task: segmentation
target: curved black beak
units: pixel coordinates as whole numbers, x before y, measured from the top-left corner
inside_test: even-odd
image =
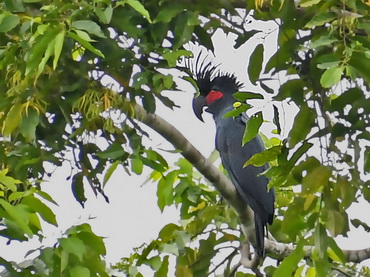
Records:
[[[197,118],[203,122],[202,114],[203,112],[203,107],[207,105],[206,97],[201,95],[197,96],[199,97],[194,97],[193,100],[193,110]]]

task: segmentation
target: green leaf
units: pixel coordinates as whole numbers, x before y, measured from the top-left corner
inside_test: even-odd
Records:
[[[335,237],[340,234],[342,234],[346,232],[345,228],[346,224],[345,219],[342,214],[338,211],[333,209],[330,209],[328,212],[328,216],[327,220],[325,224],[326,229],[328,230],[333,237]]]
[[[225,118],[232,117],[236,117],[242,113],[246,112],[250,107],[250,105],[246,104],[242,104],[242,105],[233,110],[226,113],[223,117]]]
[[[163,54],[163,58],[167,61],[169,66],[171,67],[175,67],[179,58],[184,56],[185,57],[189,57],[193,54],[190,51],[181,49],[182,50],[171,50],[167,51]]]
[[[125,157],[127,153],[125,152],[120,143],[119,143],[116,142],[110,145],[109,145],[107,149],[103,151],[95,153],[96,156],[103,159],[113,159],[113,160],[117,159],[121,157]]]
[[[0,199],[0,204],[8,214],[11,219],[17,224],[17,227],[21,228],[24,233],[30,237],[34,236],[32,231],[28,225],[28,219],[29,213],[23,209],[24,206],[18,205],[19,206],[14,206],[2,199]]]
[[[138,0],[125,0],[125,2],[133,8],[142,15],[148,20],[148,22],[152,23],[149,12],[145,8]]]
[[[112,6],[108,6],[105,10],[104,13],[105,17],[105,21],[104,19],[103,23],[108,24],[110,23],[112,18],[113,12],[113,8]]]
[[[161,247],[161,252],[164,253],[174,254],[175,256],[179,256],[179,249],[176,243],[170,243],[166,244],[162,244]]]
[[[309,267],[307,270],[306,275],[304,276],[309,277],[316,277],[316,269],[313,267]]]
[[[275,105],[273,105],[274,115],[273,120],[274,125],[275,123],[277,130],[276,128],[275,132],[280,135],[282,130],[281,127],[280,120],[280,116],[278,107]]]
[[[326,70],[322,75],[320,80],[320,84],[325,88],[329,88],[333,86],[334,85],[338,84],[341,79],[342,74],[344,69],[344,67],[340,66],[338,67],[334,67],[326,69]]]
[[[159,233],[158,237],[160,238],[162,243],[167,243],[171,241],[174,237],[174,232],[177,230],[181,230],[183,229],[179,226],[173,223],[170,223],[163,227]]]
[[[167,277],[168,271],[169,261],[169,257],[167,254],[163,259],[163,260],[159,269],[155,274],[154,276],[157,277]]]
[[[298,113],[295,118],[293,126],[289,134],[289,147],[291,148],[295,147],[295,146],[298,142],[303,141],[311,130],[315,122],[315,111],[310,108],[305,104],[306,105],[303,105]]]
[[[67,35],[78,42],[79,43],[84,47],[89,50],[93,53],[100,57],[105,58],[104,54],[99,50],[94,47],[86,40],[78,35],[76,31],[76,33],[70,31]]]
[[[185,174],[189,176],[191,176],[193,172],[193,165],[187,160],[183,158],[180,158],[175,164],[180,167],[180,172]]]
[[[53,53],[55,48],[55,39],[53,39],[48,45],[44,53],[44,55],[39,63],[37,72],[36,79],[42,73],[44,69],[46,64]]]
[[[57,35],[60,31],[59,28],[52,28],[46,25],[40,25],[39,28],[44,27],[45,30],[42,35],[39,36],[34,44],[31,49],[27,61],[26,70],[25,74],[27,75],[31,72],[36,68],[38,68],[38,71],[41,72],[48,59],[53,52],[54,48],[55,40],[54,40]],[[39,65],[42,61],[43,65]]]
[[[143,170],[143,163],[141,159],[139,158],[133,158],[131,161],[131,170],[138,175],[141,175]]]
[[[0,34],[1,32],[5,33],[10,31],[16,27],[20,22],[20,20],[18,16],[13,14],[7,13],[2,13],[4,14],[0,14]]]
[[[366,232],[369,233],[370,233],[370,226],[364,222],[360,221],[362,220],[356,219],[351,219],[351,222],[354,227],[358,228],[359,226],[363,227]]]
[[[306,24],[304,28],[308,28],[310,29],[317,26],[321,26],[337,18],[337,15],[333,12],[329,12],[327,13],[317,14]]]
[[[178,16],[175,23],[174,36],[173,47],[174,49],[178,49],[186,43],[192,38],[195,25],[193,21],[198,20],[198,16],[197,14],[190,11],[185,11],[178,15]]]
[[[156,102],[153,93],[149,92],[145,92],[142,99],[142,103],[144,108],[147,112],[148,113],[152,114],[155,113],[156,106]],[[156,87],[154,88],[158,91],[161,91],[161,88]],[[155,87],[156,85],[156,84],[153,79],[153,83]],[[155,79],[153,78],[159,75],[157,75],[156,75],[152,78]]]
[[[102,38],[106,38],[100,27],[96,22],[89,20],[77,20],[79,21],[75,21],[72,23],[72,27],[77,28],[75,29],[83,30],[89,33],[90,34],[95,35]]]
[[[264,51],[264,47],[262,44],[258,44],[251,55],[248,66],[248,75],[250,80],[252,84],[256,85],[256,81],[258,81],[261,73],[263,60]]]
[[[154,20],[154,24],[155,23],[159,22],[168,23],[181,12],[184,10],[184,7],[175,2],[170,5],[164,6],[161,8],[157,16]]]
[[[370,147],[366,146],[368,147],[365,147],[364,158],[365,162],[364,160],[364,168],[365,172],[370,172]]]
[[[322,224],[318,223],[316,226],[314,233],[315,248],[318,252],[320,259],[322,259],[327,250],[328,244],[328,242],[326,230]]]
[[[275,271],[272,277],[289,276],[293,276],[293,274],[298,264],[304,256],[305,252],[304,252],[303,248],[305,241],[306,240],[303,240],[299,241],[295,249],[289,256],[284,259]]]
[[[316,66],[320,69],[326,69],[330,68],[335,67],[340,64],[341,61],[338,60],[338,61],[327,62],[319,64]]]
[[[338,41],[338,39],[330,37],[331,36],[320,36],[318,39],[311,42],[309,48],[312,49],[319,48],[317,47],[331,45],[336,42]]]
[[[55,70],[57,66],[58,62],[59,59],[61,54],[64,42],[65,35],[65,31],[64,28],[61,32],[56,35],[55,39],[54,52],[53,69]]]
[[[83,208],[84,206],[84,204],[86,201],[87,200],[84,193],[84,189],[83,178],[84,176],[82,172],[79,172],[74,175],[72,179],[72,192],[76,200],[80,203]]]
[[[330,111],[340,111],[344,109],[346,105],[350,103],[354,103],[363,99],[364,95],[363,91],[359,88],[351,88],[341,93],[338,97],[331,101],[331,104]]]
[[[60,244],[63,249],[67,252],[71,254],[73,254],[77,256],[81,262],[83,261],[83,257],[86,251],[85,245],[84,245],[83,241],[76,237],[69,237],[67,238],[61,238],[59,241]]]
[[[328,246],[329,246],[331,251],[328,251],[329,257],[335,261],[343,263],[345,263],[347,259],[340,247],[337,244],[333,238],[329,237],[327,238],[328,242]]]
[[[351,60],[349,61],[349,65],[354,69],[356,73],[356,77],[360,76],[362,78],[368,83],[366,84],[370,84],[370,75],[368,74],[369,70],[369,59],[367,59],[365,53],[360,51],[354,51],[351,56]]]
[[[305,87],[305,83],[303,80],[299,79],[293,79],[286,82],[281,86],[280,86],[278,94],[274,97],[274,99],[280,101],[290,98],[297,104],[301,104],[303,101],[303,88]]]
[[[157,191],[157,204],[161,211],[163,211],[165,206],[168,205],[172,204],[173,200],[173,185],[175,181],[177,178],[177,173],[176,171],[172,171],[165,176],[161,178],[162,179],[158,182]]]
[[[257,113],[250,117],[248,121],[246,123],[245,131],[243,136],[242,143],[243,146],[248,142],[252,140],[258,134],[260,126],[262,125],[263,121],[263,117],[262,112],[257,112]]]
[[[90,277],[90,270],[88,268],[80,266],[76,266],[69,269],[70,275],[72,277]]]
[[[322,191],[328,184],[330,176],[331,176],[331,172],[327,167],[323,166],[320,166],[315,168],[304,177],[302,181],[302,195],[307,196],[307,195]]]
[[[122,162],[120,161],[116,161],[112,164],[111,164],[104,176],[103,183],[103,188],[106,185],[113,173],[116,170],[117,166]]]
[[[99,18],[100,21],[105,24],[109,24],[111,21],[113,13],[113,9],[111,5],[104,9],[100,8],[96,8],[95,12]]]
[[[37,213],[47,222],[56,226],[58,225],[57,222],[56,217],[52,210],[38,199],[33,196],[29,195],[31,196],[24,197],[22,200],[22,204],[23,204],[29,207],[33,212]]]
[[[350,80],[355,80],[356,78],[356,70],[353,66],[349,65],[346,65],[345,68],[345,72],[346,76],[350,77],[352,79]]]
[[[293,277],[301,277],[302,275],[302,273],[305,267],[305,265],[302,265],[299,267],[298,268],[295,272]]]
[[[260,153],[258,153],[254,155],[245,163],[243,167],[245,167],[249,165],[254,165],[258,167],[262,166],[263,165],[276,159],[279,154],[280,156],[281,150],[281,146],[274,146]]]
[[[49,194],[43,191],[39,190],[37,190],[36,193],[37,194],[43,198],[44,199],[58,206],[58,205]]]
[[[62,272],[68,267],[69,257],[69,253],[67,251],[63,250],[61,250],[60,253],[60,271]]]
[[[249,99],[264,99],[263,95],[259,93],[247,92],[237,92],[233,94],[233,97],[237,99],[239,101],[244,102]]]
[[[91,247],[91,249],[95,250],[98,255],[106,255],[106,248],[102,237],[96,235],[90,230],[84,230],[86,231],[81,231],[76,234],[77,237],[83,241],[84,245],[87,245]]]
[[[0,183],[2,184],[9,189],[14,192],[18,191],[17,190],[16,184],[20,184],[22,182],[19,180],[17,180],[12,177],[8,176],[7,177],[8,169],[4,169],[0,171]]]
[[[22,120],[20,126],[20,130],[22,134],[26,139],[27,141],[31,142],[35,140],[36,127],[38,126],[40,121],[38,112],[33,108],[29,108],[25,113],[22,118]]]
[[[13,105],[10,110],[6,117],[5,121],[3,124],[3,128],[2,132],[4,136],[10,136],[13,131],[17,128],[20,123],[21,119],[22,105],[19,103],[17,103]]]

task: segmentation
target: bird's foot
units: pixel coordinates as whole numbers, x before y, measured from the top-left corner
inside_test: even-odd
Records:
[[[243,242],[245,243],[242,243],[240,251],[241,257],[240,263],[245,267],[251,269],[256,275],[257,276],[263,276],[261,272],[259,271],[258,267],[260,263],[261,259],[259,255],[255,253],[252,256],[250,245],[248,242]]]

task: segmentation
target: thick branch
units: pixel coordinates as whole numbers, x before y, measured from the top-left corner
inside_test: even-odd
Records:
[[[237,192],[235,187],[229,179],[194,147],[176,128],[159,116],[154,114],[149,114],[140,106],[136,104],[134,117],[154,130],[164,137],[168,141],[178,150],[180,150],[182,155],[204,176],[212,183],[222,196],[235,210],[239,217],[243,232],[248,240],[253,243],[255,242],[254,224],[254,213],[245,203]]]
[[[228,178],[206,158],[173,126],[159,116],[154,114],[148,114],[141,106],[136,105],[133,117],[145,124],[160,134],[178,150],[180,150],[182,155],[206,178],[213,183],[215,187],[226,201],[233,207],[239,217],[243,232],[248,241],[255,243],[254,220],[254,215],[252,210],[246,205],[237,192],[234,186]],[[266,254],[277,259],[282,259],[286,257],[295,249],[295,245],[281,243],[277,242],[272,239],[265,238],[265,247]],[[358,250],[342,250],[348,261],[358,263],[370,258],[370,248]],[[306,257],[310,257],[313,247],[311,246],[304,247]],[[126,110],[129,113],[133,111]]]
[[[282,259],[290,255],[294,250],[296,246],[291,244],[286,244],[274,241],[269,239],[265,239],[265,250],[268,255],[274,258]],[[347,262],[359,263],[365,260],[370,259],[370,248],[366,248],[357,250],[342,250]],[[305,256],[307,258],[309,258],[314,248],[313,246],[304,246]]]

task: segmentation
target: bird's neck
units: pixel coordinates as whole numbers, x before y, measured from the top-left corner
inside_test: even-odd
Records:
[[[217,121],[223,118],[224,115],[228,112],[233,110],[234,109],[233,105],[236,100],[232,95],[224,95],[222,98],[215,101],[209,105],[207,111],[211,113],[216,121]]]

